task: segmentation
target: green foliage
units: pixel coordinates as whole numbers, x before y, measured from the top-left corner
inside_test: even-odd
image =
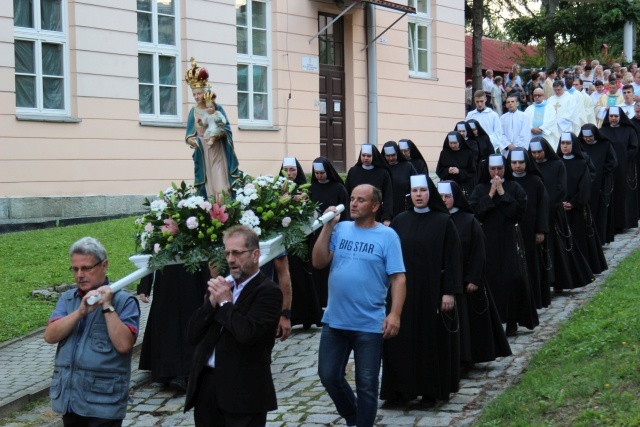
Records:
[[[37,328],[45,325],[55,305],[55,301],[49,301],[30,297],[31,291],[65,283],[73,283],[73,275],[67,270],[70,265],[68,251],[73,242],[85,236],[92,236],[101,241],[107,250],[109,258],[109,278],[113,281],[119,279],[134,270],[134,266],[128,261],[128,257],[135,253],[133,234],[133,217],[81,225],[7,234],[0,235],[0,277],[0,342],[23,335]]]
[[[581,58],[589,58],[601,59],[602,55],[599,47],[605,42],[609,47],[609,53],[615,57],[622,51],[623,28],[626,21],[640,22],[640,1],[636,0],[630,3],[626,0],[606,0],[592,3],[560,2],[558,9],[553,15],[547,15],[543,7],[539,13],[506,20],[505,27],[509,36],[518,41],[527,44],[534,42],[543,42],[548,34],[554,36],[556,41],[556,47],[559,51],[559,62],[567,64],[575,63]],[[605,63],[610,61],[605,58]]]
[[[203,260],[213,263],[222,271],[227,264],[222,254],[224,232],[233,225],[242,224],[251,228],[260,235],[261,240],[268,240],[279,235],[285,235],[284,244],[286,249],[293,254],[306,256],[306,234],[300,229],[308,224],[316,212],[317,205],[308,198],[308,184],[299,185],[287,179],[285,172],[280,177],[264,176],[253,177],[245,174],[236,181],[235,198],[225,192],[208,200],[200,196],[194,187],[186,185],[184,180],[179,186],[172,182],[172,187],[159,194],[158,199],[144,202],[151,210],[136,220],[136,242],[142,253],[152,255],[149,264],[154,268],[160,268],[179,258],[184,263],[187,270],[192,272],[199,268]]]
[[[640,408],[637,404],[637,397],[640,393],[640,319],[637,314],[640,310],[640,281],[638,271],[640,252],[636,251],[633,255],[626,259],[608,279],[599,293],[564,324],[558,334],[534,356],[526,372],[518,385],[510,389],[485,408],[479,421],[479,426],[527,426],[562,425],[581,426],[606,425],[625,426],[640,425]]]

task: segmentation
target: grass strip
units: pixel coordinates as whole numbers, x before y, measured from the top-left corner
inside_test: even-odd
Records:
[[[70,264],[68,251],[73,242],[84,236],[92,236],[101,241],[107,250],[109,261],[108,276],[112,282],[135,270],[134,266],[127,258],[135,252],[133,233],[133,217],[88,224],[6,234],[0,235],[0,319],[0,343],[21,336],[45,325],[55,305],[55,301],[49,301],[31,297],[31,291],[74,281],[73,275],[68,270]]]
[[[640,279],[639,271],[640,251],[636,251],[622,262],[614,273],[609,276],[593,299],[577,310],[554,337],[535,355],[519,382],[500,396],[484,409],[477,425],[482,426],[574,426],[640,426],[640,406],[638,400],[640,389]]]

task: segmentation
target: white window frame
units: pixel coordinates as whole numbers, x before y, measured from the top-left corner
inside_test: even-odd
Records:
[[[266,16],[266,56],[257,55],[253,55],[252,20],[252,0],[246,0],[247,10],[247,54],[237,53],[237,61],[238,65],[248,65],[248,76],[247,74],[248,85],[249,119],[241,118],[238,119],[238,124],[246,126],[272,126],[273,120],[273,102],[271,53],[271,0],[256,0],[266,4],[265,12]],[[267,120],[262,120],[253,119],[254,115],[254,110],[253,97],[254,93],[253,86],[253,66],[262,66],[267,68],[267,90],[266,94],[268,98],[267,107]],[[240,104],[238,100],[238,117]]]
[[[154,114],[147,114],[139,113],[141,121],[154,122],[180,123],[182,120],[181,102],[182,96],[181,71],[180,44],[180,0],[173,0],[174,4],[174,25],[175,45],[166,45],[158,43],[158,30],[157,26],[158,18],[158,14],[157,1],[151,1],[151,26],[152,42],[142,42],[138,41],[138,54],[152,55],[153,61]],[[160,92],[159,71],[159,56],[170,56],[175,58],[176,107],[176,115],[166,115],[160,114]],[[139,97],[137,102],[140,103]]]
[[[40,0],[33,0],[33,28],[22,27],[14,26],[14,40],[34,42],[34,54],[36,85],[36,107],[34,108],[16,106],[16,114],[26,116],[36,116],[69,117],[70,111],[69,58],[67,8],[67,0],[61,0],[61,31],[41,30],[41,9]],[[43,88],[42,43],[62,44],[63,89],[64,109],[45,109],[43,105]],[[16,75],[32,75],[14,72],[14,79]],[[15,94],[17,99],[17,87]],[[15,44],[14,46],[14,56],[15,54]]]
[[[411,77],[424,78],[432,78],[432,68],[431,29],[432,19],[430,14],[431,10],[430,1],[427,1],[427,8],[426,12],[416,10],[416,14],[409,15],[408,24],[408,45],[409,53],[413,59],[414,69],[411,68],[411,64],[409,62],[409,74]],[[420,27],[425,27],[427,36],[426,44],[427,48],[427,71],[419,71],[416,69],[418,66],[418,57],[417,53],[418,49],[418,42],[416,38]],[[417,0],[410,0],[408,4],[417,7]],[[411,32],[411,24],[415,24],[415,34]]]

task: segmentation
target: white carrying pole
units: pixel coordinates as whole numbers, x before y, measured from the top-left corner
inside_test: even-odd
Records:
[[[119,291],[134,282],[155,271],[147,267],[142,267],[119,280],[109,285],[111,289],[114,293]],[[282,236],[279,236],[271,240],[271,250],[266,254],[260,256],[259,265],[262,266],[272,260],[284,251]],[[341,204],[336,207],[336,213],[332,212],[327,212],[315,221],[312,225],[308,234],[316,230],[339,214],[344,211],[345,207]],[[87,305],[93,305],[101,299],[100,295],[91,296],[87,301]],[[170,264],[179,264],[177,261]],[[226,279],[230,279],[229,275]]]
[[[341,204],[336,207],[336,212],[328,212],[324,214],[319,218],[315,220],[311,227],[312,232],[322,227],[326,223],[333,219],[337,215],[341,214],[345,209],[345,205]]]

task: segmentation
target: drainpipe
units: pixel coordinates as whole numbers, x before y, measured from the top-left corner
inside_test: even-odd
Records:
[[[368,95],[368,143],[377,146],[377,141],[378,137],[377,132],[377,71],[376,42],[370,44],[367,50],[367,73]],[[375,5],[370,3],[366,3],[366,43],[369,43],[376,38],[376,24]]]

